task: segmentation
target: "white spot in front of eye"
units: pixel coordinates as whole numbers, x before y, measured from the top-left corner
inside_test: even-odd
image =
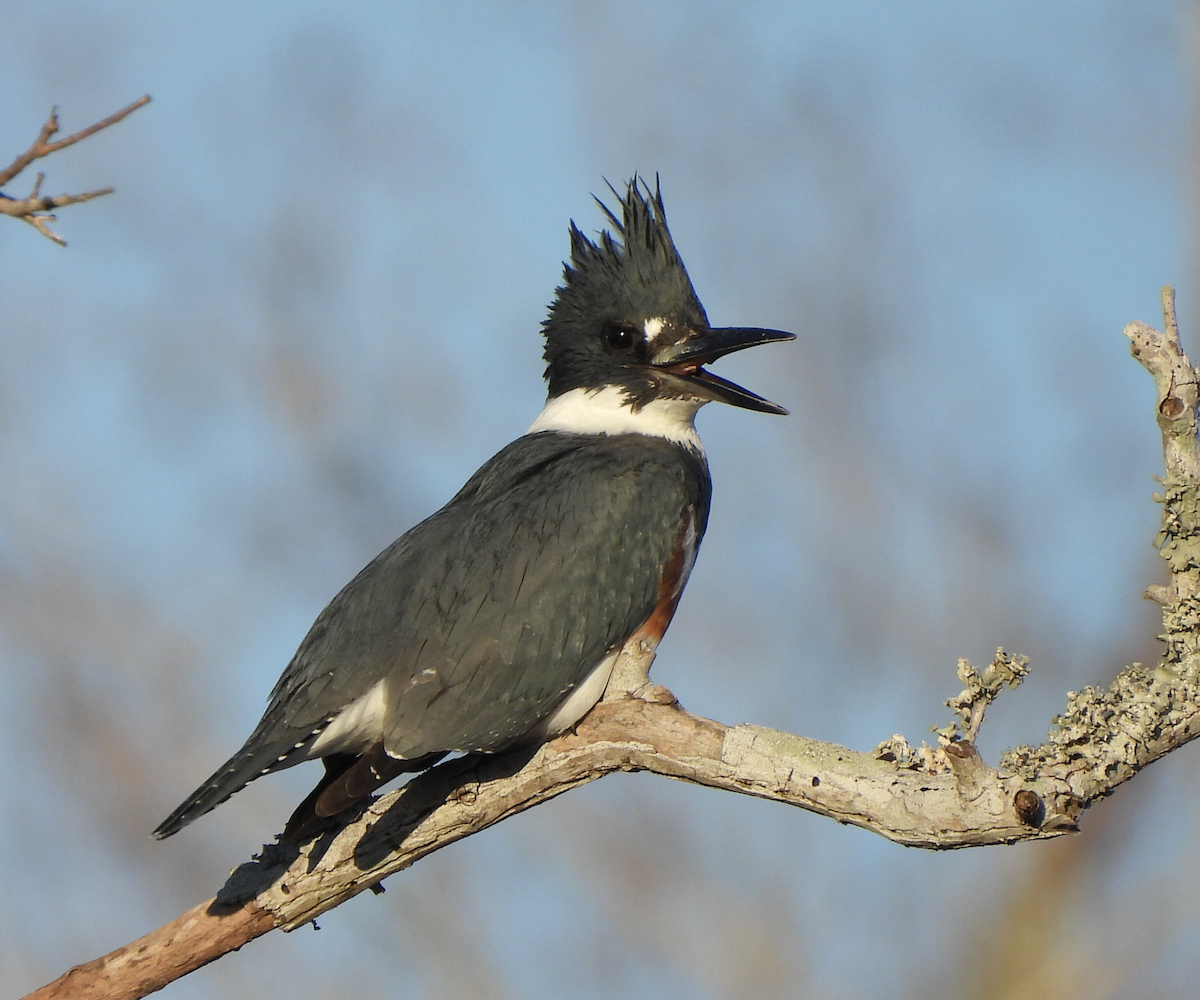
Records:
[[[644,324],[644,331],[646,338],[648,344],[653,345],[657,339],[661,334],[665,324],[665,319],[658,317],[653,317],[646,320]]]

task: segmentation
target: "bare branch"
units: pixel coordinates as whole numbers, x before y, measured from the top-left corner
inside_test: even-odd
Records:
[[[1135,355],[1155,378],[1166,465],[1159,547],[1171,570],[1171,583],[1153,595],[1164,607],[1166,653],[1158,667],[1127,666],[1108,688],[1071,693],[1045,744],[1007,751],[996,769],[986,765],[974,745],[985,707],[1004,686],[1015,686],[1025,671],[1025,661],[1000,652],[983,674],[960,660],[964,691],[949,703],[962,718],[964,738],[915,752],[898,736],[869,754],[752,725],[729,726],[684,712],[670,693],[646,680],[654,648],[638,641],[623,650],[606,697],[575,730],[531,751],[457,759],[434,767],[303,845],[278,843],[235,871],[219,895],[133,944],[66,974],[29,997],[137,998],[274,928],[293,930],[436,850],[581,785],[618,771],[642,771],[789,804],[875,832],[905,846],[946,849],[1050,838],[1077,830],[1080,814],[1144,767],[1200,735],[1200,485],[1196,435],[1197,377],[1179,343],[1171,295],[1164,291],[1166,334],[1136,322],[1126,328]]]
[[[271,929],[273,916],[251,904],[226,914],[215,912],[212,900],[196,906],[157,930],[95,961],[75,967],[58,979],[29,995],[47,1000],[99,1000],[112,997],[142,997],[199,968]]]
[[[150,95],[144,95],[126,107],[102,120],[70,136],[55,142],[49,142],[50,137],[57,133],[59,127],[56,107],[52,109],[37,138],[28,150],[17,157],[9,167],[0,171],[0,188],[5,185],[17,176],[33,161],[74,144],[122,120],[134,111],[150,102]]]
[[[56,219],[49,213],[52,209],[83,202],[112,193],[114,188],[108,187],[74,195],[40,196],[40,188],[45,175],[39,173],[29,196],[23,199],[15,199],[0,192],[0,213],[22,219],[58,245],[66,246],[65,241],[49,229],[46,223]],[[103,129],[115,124],[150,101],[149,95],[145,95],[126,107],[89,127],[58,141],[48,141],[59,129],[56,107],[52,110],[37,138],[28,150],[21,154],[6,168],[0,171],[0,188],[18,176],[31,162],[74,144]]]

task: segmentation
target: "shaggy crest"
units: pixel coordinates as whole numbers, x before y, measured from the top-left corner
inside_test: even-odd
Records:
[[[598,354],[600,335],[606,325],[623,324],[638,327],[654,316],[707,327],[707,318],[676,249],[667,225],[660,185],[653,190],[635,174],[622,195],[609,183],[609,189],[619,201],[620,216],[599,198],[595,198],[610,225],[593,243],[572,221],[570,228],[571,259],[564,267],[564,283],[557,289],[543,328],[550,395],[554,396],[582,382],[576,380],[588,366],[588,355]]]

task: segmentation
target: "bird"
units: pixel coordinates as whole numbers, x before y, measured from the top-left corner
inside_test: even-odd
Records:
[[[635,174],[622,191],[609,184],[615,207],[596,197],[606,226],[592,239],[570,222],[570,257],[542,326],[547,400],[528,431],[487,461],[446,505],[393,542],[353,578],[321,611],[270,694],[265,714],[243,746],[154,830],[155,839],[168,838],[261,776],[320,757],[325,775],[287,822],[281,837],[299,839],[339,814],[368,802],[377,789],[402,773],[422,771],[453,752],[493,754],[540,743],[571,729],[600,701],[621,649],[633,638],[657,644],[671,622],[707,527],[711,498],[710,468],[693,420],[701,406],[714,401],[768,414],[786,415],[785,408],[709,371],[705,366],[734,351],[794,339],[794,334],[774,329],[711,326],[669,232],[661,189]]]

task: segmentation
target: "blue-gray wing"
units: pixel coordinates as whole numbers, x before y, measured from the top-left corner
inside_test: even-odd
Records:
[[[661,599],[660,587],[685,530],[690,528],[693,555],[707,524],[711,485],[703,457],[663,440],[633,434],[609,437],[542,433],[520,438],[486,463],[445,507],[397,540],[358,574],[323,610],[272,692],[266,713],[244,746],[154,831],[165,838],[211,809],[258,776],[343,747],[323,750],[317,740],[333,718],[383,682],[386,696],[380,731],[388,754],[413,759],[444,751],[492,751],[512,745],[535,731],[606,656],[648,621]]]

